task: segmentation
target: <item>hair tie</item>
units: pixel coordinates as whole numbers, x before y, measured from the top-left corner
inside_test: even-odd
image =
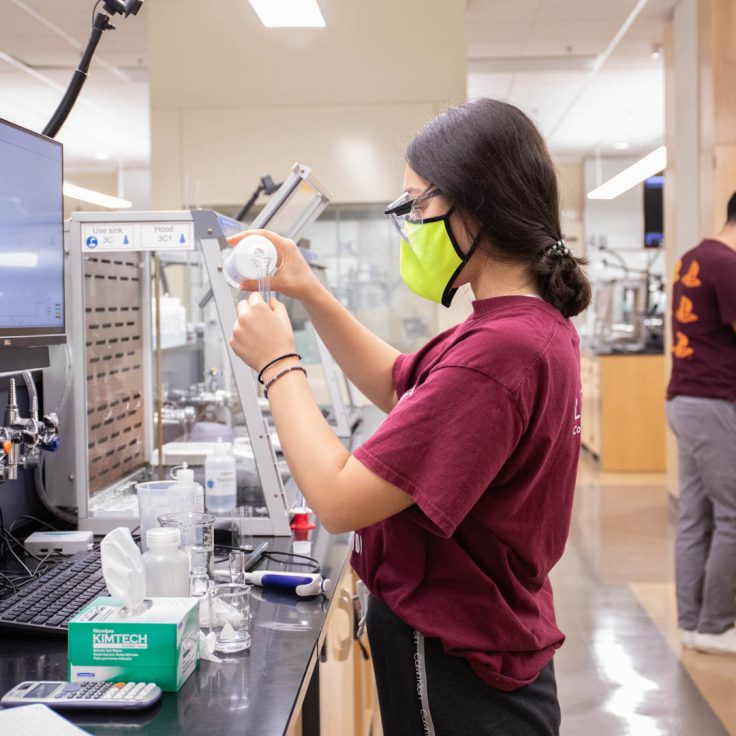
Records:
[[[566,244],[565,239],[558,239],[552,244],[546,247],[542,250],[541,255],[545,256],[547,255],[555,257],[565,257],[570,255],[573,253]]]

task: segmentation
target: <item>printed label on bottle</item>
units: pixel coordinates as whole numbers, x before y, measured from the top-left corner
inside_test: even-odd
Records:
[[[236,476],[234,472],[230,471],[221,471],[206,481],[207,486],[207,490],[210,495],[232,495],[236,489]]]

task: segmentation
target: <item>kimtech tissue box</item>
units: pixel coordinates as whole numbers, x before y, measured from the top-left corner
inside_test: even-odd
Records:
[[[154,682],[165,691],[177,691],[199,664],[199,600],[191,598],[153,598],[145,600],[146,610],[134,616],[127,616],[121,600],[113,598],[96,598],[69,621],[68,645],[69,679],[76,682],[84,680]]]

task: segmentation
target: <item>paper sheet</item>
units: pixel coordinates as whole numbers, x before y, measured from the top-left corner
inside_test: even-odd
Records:
[[[0,709],[0,732],[5,736],[37,736],[42,733],[46,736],[78,736],[82,734],[89,736],[89,732],[80,729],[46,706],[41,704],[30,704],[32,705]]]

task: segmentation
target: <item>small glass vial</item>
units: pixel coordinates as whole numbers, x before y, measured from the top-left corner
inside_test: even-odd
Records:
[[[235,288],[240,288],[241,283],[245,280],[255,280],[259,282],[259,291],[264,292],[260,282],[269,281],[268,287],[270,292],[270,277],[276,270],[278,258],[276,248],[269,239],[261,235],[249,235],[244,238],[228,253],[223,262],[223,273],[228,283]]]
[[[210,582],[207,569],[206,567],[194,567],[190,573],[190,597],[205,598],[208,593]]]
[[[189,597],[190,592],[189,569],[189,557],[187,553],[180,549],[181,533],[178,528],[170,527],[156,527],[148,530],[146,534],[146,542],[149,550],[142,556],[146,577],[146,597]]]
[[[243,585],[246,583],[245,566],[245,555],[243,551],[238,550],[229,552],[229,559],[230,581],[231,583]]]

